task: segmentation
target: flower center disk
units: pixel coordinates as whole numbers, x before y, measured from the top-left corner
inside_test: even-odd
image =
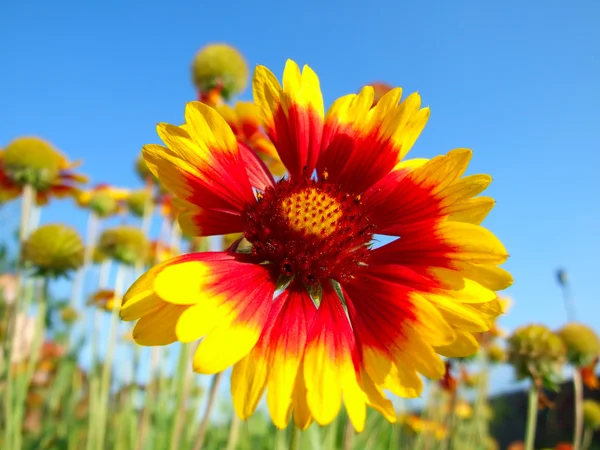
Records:
[[[305,284],[314,285],[327,278],[343,281],[351,277],[356,268],[367,263],[368,257],[368,247],[373,235],[373,228],[366,217],[360,198],[343,192],[334,184],[313,179],[293,180],[282,179],[274,187],[267,189],[264,194],[259,194],[257,203],[246,210],[244,216],[245,227],[244,234],[247,240],[253,245],[252,253],[263,261],[278,265],[282,275],[300,277]]]

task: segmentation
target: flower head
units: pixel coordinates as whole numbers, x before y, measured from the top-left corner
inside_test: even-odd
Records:
[[[89,190],[80,191],[77,197],[77,203],[82,207],[87,208],[94,212],[98,217],[103,218],[118,214],[124,210],[124,205],[130,194],[128,190],[111,186],[107,184],[100,184]]]
[[[492,344],[488,349],[488,357],[490,361],[491,362],[495,364],[501,363],[505,361],[506,359],[506,355],[504,349],[500,346],[496,344]]]
[[[205,46],[196,55],[192,65],[192,75],[193,81],[199,92],[201,101],[213,106],[219,103],[219,99],[229,100],[233,96],[242,92],[246,87],[248,80],[248,67],[244,58],[238,50],[227,44],[218,43]]]
[[[47,204],[51,196],[62,198],[66,196],[76,196],[79,184],[87,182],[87,177],[71,171],[77,165],[69,163],[65,156],[47,142],[37,137],[24,137],[13,140],[0,154],[0,203],[8,201],[19,196],[24,185],[31,185],[36,190],[36,204],[41,205]]]
[[[585,425],[593,430],[596,430],[600,428],[600,403],[594,400],[584,400],[583,405],[583,409],[584,421]]]
[[[69,324],[73,323],[78,319],[79,315],[79,314],[76,309],[73,308],[73,307],[67,306],[60,310],[60,314],[61,318],[65,323]]]
[[[115,306],[120,305],[120,299],[115,296],[115,291],[111,289],[101,289],[92,294],[88,301],[88,305],[92,305],[104,310],[108,311],[112,311],[115,307]]]
[[[132,265],[138,262],[146,260],[149,250],[149,243],[146,237],[140,229],[129,226],[120,226],[104,230],[98,241],[98,249],[99,253],[124,264]]]
[[[541,382],[551,388],[556,388],[556,378],[560,373],[560,369],[565,360],[566,350],[561,338],[543,325],[532,324],[520,327],[509,338],[508,360],[514,366],[518,379],[531,378]]]
[[[150,172],[142,155],[140,154],[137,159],[135,165],[136,172],[142,181],[147,185],[153,184],[155,180],[154,175]]]
[[[394,422],[396,413],[384,390],[406,397],[419,397],[423,384],[419,374],[438,380],[446,370],[440,355],[459,357],[475,353],[479,347],[472,333],[488,330],[501,309],[495,291],[510,286],[512,278],[498,266],[507,259],[507,251],[494,235],[479,225],[493,206],[493,199],[477,196],[492,181],[488,175],[463,176],[472,153],[462,148],[432,159],[404,160],[427,121],[430,110],[420,108],[420,97],[414,93],[400,103],[401,89],[390,90],[373,109],[373,88],[336,100],[325,115],[318,77],[308,66],[302,71],[290,60],[284,70],[283,87],[265,66],[255,69],[253,91],[263,127],[289,174],[276,182],[256,155],[240,145],[228,124],[214,109],[195,101],[186,106],[184,126],[158,124],[158,133],[167,146],[149,145],[142,150],[149,169],[181,200],[184,208],[178,219],[184,233],[201,236],[243,233],[250,247],[243,250],[234,245],[228,252],[190,253],[159,264],[138,279],[125,296],[120,316],[125,320],[138,320],[132,335],[142,345],[166,345],[175,341],[192,342],[204,336],[195,354],[192,367],[199,373],[217,373],[233,365],[231,385],[235,410],[244,419],[253,413],[265,390],[271,416],[276,427],[286,428],[292,413],[297,426],[305,429],[313,420],[323,425],[332,421],[343,403],[356,430],[363,430],[367,404]],[[375,234],[401,238],[373,249]]]
[[[589,365],[596,358],[600,355],[600,340],[597,334],[589,327],[583,324],[571,322],[567,324],[557,332],[560,337],[563,341],[567,350],[567,358],[570,363],[577,367],[581,367]]]
[[[65,275],[69,272],[77,269],[83,264],[84,252],[84,246],[81,238],[75,229],[62,224],[49,224],[40,227],[32,233],[30,237],[23,243],[22,256],[24,261],[32,266],[36,270],[38,274],[46,276],[58,276]]]
[[[147,266],[152,266],[163,262],[177,255],[174,249],[170,248],[170,247],[159,240],[155,240],[150,243],[148,255],[147,260]]]
[[[146,210],[146,208],[151,208],[153,199],[151,193],[146,189],[141,189],[134,191],[130,192],[127,198],[127,205],[132,214],[139,217],[143,217]]]

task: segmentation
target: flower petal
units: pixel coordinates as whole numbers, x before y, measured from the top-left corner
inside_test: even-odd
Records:
[[[274,284],[268,267],[252,263],[244,262],[241,255],[234,255],[223,252],[205,252],[190,254],[174,258],[162,264],[159,269],[153,272],[154,276],[153,289],[160,298],[169,303],[191,305],[214,300],[220,304],[235,303],[243,300],[244,295],[248,295],[248,290],[267,282]]]
[[[331,180],[349,192],[359,194],[363,192],[390,172],[409,150],[425,125],[429,116],[428,108],[420,110],[420,98],[417,93],[411,95],[398,106],[402,91],[398,88],[393,89],[384,95],[375,107],[371,109],[373,101],[373,88],[367,85],[359,94],[344,97],[333,103],[326,116],[320,157],[317,167],[319,175],[327,173]]]
[[[253,82],[253,90],[255,102],[259,109],[263,127],[276,148],[280,158],[292,177],[310,176],[314,170],[318,157],[321,141],[324,112],[323,101],[318,78],[314,72],[308,66],[304,66],[302,73],[295,62],[288,60],[284,69],[283,82],[282,88],[274,75],[266,68],[262,66],[258,66],[255,72]]]
[[[268,359],[257,345],[252,351],[233,366],[231,378],[231,392],[234,408],[239,417],[244,420],[250,417],[255,411],[266,388],[269,368]]]
[[[489,175],[476,175],[460,178],[465,171],[471,156],[471,150],[460,149],[451,151],[446,155],[437,157],[422,164],[412,164],[390,173],[366,192],[362,199],[371,220],[377,228],[377,233],[401,236],[423,229],[428,229],[435,226],[435,221],[446,220],[459,220],[463,218],[468,222],[481,221],[493,206],[493,200],[489,199],[484,201],[472,202],[474,196],[482,192],[491,182]]]
[[[187,308],[187,306],[181,305],[173,305],[164,303],[160,308],[147,315],[143,316],[136,324],[132,332],[134,341],[140,345],[150,346],[167,345],[176,341],[177,337],[175,331],[176,325],[181,315]]]
[[[150,171],[176,195],[182,199],[203,208],[211,208],[236,211],[242,211],[247,204],[254,202],[254,196],[246,172],[246,166],[239,151],[237,141],[224,119],[213,109],[198,102],[190,102],[186,107],[186,124],[180,127],[167,124],[159,124],[156,130],[168,148],[155,145],[146,145],[143,150],[143,156]]]
[[[186,202],[183,210],[178,217],[178,222],[183,233],[188,236],[205,236],[222,235],[241,232],[243,229],[243,220],[240,213],[230,211],[226,211],[211,209],[203,209]]]
[[[306,343],[308,327],[316,313],[316,309],[306,290],[302,288],[284,292],[280,297],[283,304],[274,321],[273,327],[270,331],[268,342],[269,362],[270,366],[267,395],[267,401],[272,420],[276,427],[282,429],[286,427],[289,420],[297,376]]]
[[[461,357],[465,357],[473,355],[479,350],[479,344],[472,334],[466,331],[457,330],[457,338],[453,343],[447,346],[440,347],[436,347],[435,351],[443,356],[455,358]]]
[[[330,286],[324,284],[322,299],[308,335],[308,340],[304,360],[304,376],[306,384],[308,405],[315,421],[321,425],[329,424],[337,415],[341,406],[345,380],[351,379],[349,372],[354,373],[355,369],[353,360],[356,351],[353,334],[347,317],[336,294]]]
[[[194,370],[200,373],[209,374],[221,372],[240,360],[249,353],[258,341],[267,320],[275,289],[275,284],[266,276],[262,281],[246,284],[238,280],[231,282],[230,290],[224,288],[220,295],[228,297],[229,302],[236,303],[227,316],[220,324],[210,330],[208,335],[201,341],[194,355],[193,366]]]

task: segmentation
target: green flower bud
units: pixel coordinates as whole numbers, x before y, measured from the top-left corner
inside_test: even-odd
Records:
[[[60,224],[52,224],[42,226],[33,232],[29,238],[23,244],[22,254],[24,262],[34,267],[39,275],[50,276],[58,276],[65,275],[70,271],[78,269],[83,264],[84,252],[84,246],[81,238],[77,232],[73,228]]]

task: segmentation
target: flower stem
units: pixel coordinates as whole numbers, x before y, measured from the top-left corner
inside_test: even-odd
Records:
[[[292,424],[291,432],[290,436],[289,445],[289,450],[299,450],[300,446],[301,438],[301,432],[299,428],[294,424]]]
[[[526,428],[525,443],[525,450],[534,450],[534,446],[536,430],[538,411],[538,389],[535,383],[532,383],[529,393],[528,404],[528,408]]]
[[[210,418],[211,413],[214,406],[215,401],[218,388],[220,382],[223,377],[223,372],[213,375],[211,382],[206,408],[200,424],[193,449],[194,450],[202,450]]]
[[[183,344],[180,350],[180,356],[177,368],[177,375],[175,379],[176,387],[176,410],[171,433],[171,440],[170,449],[175,450],[179,449],[187,407],[187,400],[189,397],[189,392],[191,387],[192,377],[192,373],[189,367],[189,359],[191,355],[191,345]]]
[[[228,440],[226,450],[236,450],[238,441],[241,422],[241,420],[238,415],[234,412],[231,420]]]
[[[146,395],[146,400],[144,404],[140,421],[139,434],[139,438],[136,446],[136,450],[143,450],[149,430],[151,410],[150,409],[150,404],[155,402],[157,384],[156,386],[153,382],[155,378],[157,383],[160,375],[157,371],[160,359],[160,347],[152,347],[150,353],[149,380],[147,384]]]
[[[579,368],[575,366],[573,373],[573,382],[575,402],[575,422],[573,446],[574,450],[581,450],[583,427],[583,386],[581,373]]]
[[[116,344],[119,310],[125,275],[125,268],[122,264],[118,264],[115,285],[115,304],[111,313],[108,345],[102,371],[99,391],[98,414],[98,421],[93,425],[98,427],[97,432],[98,433],[96,441],[98,450],[102,450],[104,447],[107,420],[108,406],[110,394],[111,374],[112,363]]]
[[[586,427],[583,434],[583,440],[581,449],[583,450],[587,450],[590,448],[592,441],[593,435],[593,431],[590,427]]]
[[[353,446],[353,441],[355,433],[352,424],[349,417],[347,420],[345,426],[343,438],[343,450],[352,450]]]
[[[43,278],[42,283],[42,293],[39,299],[38,314],[30,355],[27,366],[25,376],[18,380],[18,386],[15,411],[14,438],[13,442],[14,448],[19,449],[22,447],[22,432],[25,409],[25,404],[29,387],[35,371],[40,355],[45,333],[46,316],[48,297],[48,286],[49,282],[48,278]]]

